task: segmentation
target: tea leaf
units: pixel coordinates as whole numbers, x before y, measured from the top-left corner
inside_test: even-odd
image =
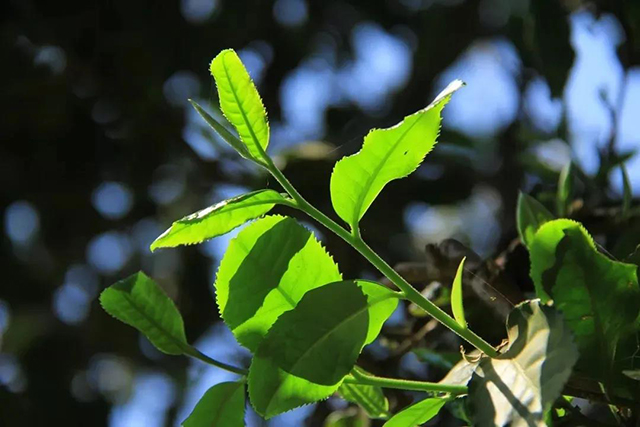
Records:
[[[442,398],[428,398],[410,406],[393,416],[390,420],[385,423],[383,427],[413,427],[422,425],[430,420],[437,415],[443,406],[447,403],[448,399]]]
[[[407,117],[398,125],[385,129],[374,129],[365,137],[362,149],[358,153],[344,158],[337,162],[332,174],[330,185],[332,203],[336,212],[352,229],[356,229],[360,220],[384,186],[393,180],[405,177],[414,172],[434,146],[440,129],[441,112],[453,93],[464,84],[457,79],[449,85],[429,106]]]
[[[618,347],[622,338],[636,339],[634,333],[637,327],[634,323],[640,311],[640,293],[635,266],[611,260],[597,250],[591,237],[579,223],[564,218],[545,223],[536,233],[530,248],[531,274],[538,296],[545,300],[552,299],[556,308],[563,313],[567,323],[572,331],[581,354],[580,367],[603,381],[610,382],[613,378],[611,374],[615,359],[626,359],[631,357]]]
[[[232,240],[220,264],[215,284],[218,306],[222,317],[240,344],[252,351],[256,350],[263,337],[281,314],[294,308],[307,291],[329,283],[341,280],[341,275],[336,264],[316,239],[311,232],[291,218],[279,216],[268,216],[254,222],[241,231],[236,238]]]
[[[451,300],[452,310],[455,320],[462,326],[466,328],[467,324],[465,317],[463,304],[462,285],[462,279],[464,268],[465,256],[461,261],[457,270],[456,275],[453,282],[451,294]]]
[[[171,227],[155,240],[150,247],[152,251],[159,248],[173,247],[200,243],[204,241],[227,233],[239,226],[268,212],[276,204],[286,202],[288,198],[273,190],[258,190],[219,203],[185,217],[173,223]]]
[[[343,281],[331,283],[307,292],[295,308],[282,314],[273,325],[259,347],[252,361],[249,373],[249,393],[252,404],[258,413],[268,418],[302,405],[326,398],[337,390],[345,377],[352,369],[363,347],[376,338],[384,322],[394,310],[397,304],[397,294],[374,283],[363,281]]]
[[[222,138],[244,158],[249,159],[253,159],[247,148],[242,141],[241,141],[234,135],[230,132],[220,123],[210,115],[198,104],[192,100],[189,101],[197,112],[218,135]]]
[[[632,194],[632,189],[631,185],[626,168],[623,163],[621,165],[621,170],[623,185],[623,193],[622,214],[622,218],[625,219],[629,218],[629,213],[631,205],[633,195]]]
[[[245,400],[244,383],[240,382],[225,382],[216,385],[207,390],[195,407],[187,419],[182,423],[183,427],[241,427],[245,426],[244,418],[245,406]]]
[[[537,230],[539,229],[542,224],[554,219],[553,214],[547,210],[544,206],[534,198],[524,193],[520,193],[518,198],[517,207],[517,226],[521,241],[525,246],[529,247]]]
[[[259,94],[253,82],[237,54],[230,48],[219,53],[213,60],[210,67],[211,73],[215,80],[219,97],[221,110],[229,121],[236,129],[241,139],[251,156],[259,161],[263,161],[267,158],[266,151],[269,141],[269,127],[266,112]]]
[[[367,414],[371,418],[387,419],[390,415],[389,410],[389,403],[381,388],[376,386],[365,385],[349,383],[343,383],[338,390],[338,392],[342,398],[350,402],[358,404]],[[353,369],[359,369],[357,367]]]
[[[100,302],[104,310],[119,320],[137,329],[145,335],[157,349],[165,353],[174,355],[185,354],[190,347],[187,342],[182,318],[174,303],[161,289],[154,281],[143,273],[140,272],[116,283],[103,291],[100,296]]]
[[[475,371],[469,385],[469,407],[474,426],[506,426],[519,427],[546,426],[545,415],[559,396],[579,355],[570,331],[559,312],[550,307],[542,305],[539,301],[528,301],[516,306],[509,316],[507,321],[509,344],[507,351],[496,358],[483,357]]]

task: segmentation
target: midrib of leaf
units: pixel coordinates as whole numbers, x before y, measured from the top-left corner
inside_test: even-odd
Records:
[[[345,318],[337,325],[329,330],[311,345],[298,359],[295,364],[291,367],[290,371],[294,371],[300,362],[312,350],[316,348],[319,344],[327,339],[330,334],[343,327],[347,323],[351,321],[356,317],[360,315],[365,311],[377,304],[387,299],[395,297],[393,294],[376,299],[370,304],[365,305],[363,308],[358,310]],[[280,390],[284,382],[281,382],[272,395],[265,407],[269,408],[274,398]],[[367,330],[367,336],[368,334],[368,328]]]
[[[229,73],[226,62],[226,54],[222,58],[223,67],[232,93],[237,104],[240,107],[239,110],[246,125],[259,152],[262,156],[266,156],[266,154],[257,138],[252,126],[246,114],[244,109],[244,105],[241,103]]]
[[[395,151],[395,150],[402,141],[406,135],[423,117],[421,116],[409,126],[393,144],[391,149],[383,156],[382,160],[374,169],[374,173],[370,174],[366,181],[365,191],[359,196],[354,207],[354,214],[352,227],[356,228],[359,221],[361,208],[368,191],[378,174],[389,158]],[[389,129],[378,130],[384,132],[394,128]],[[427,109],[423,112],[426,113]]]
[[[163,327],[158,324],[154,319],[150,317],[142,310],[139,307],[134,301],[128,294],[124,293],[124,298],[130,302],[137,310],[140,315],[146,319],[158,329],[171,339],[175,343],[177,344],[179,348],[183,351],[188,350],[190,346],[181,341],[177,339]]]
[[[196,219],[190,220],[179,220],[175,222],[186,225],[195,224],[205,221],[210,218],[209,215],[214,212],[217,215],[243,209],[250,207],[272,203],[274,204],[278,203],[273,199],[266,199],[262,200],[250,202],[241,206],[238,206],[238,203],[227,203],[220,206],[220,210],[226,207],[229,207],[224,212],[216,211],[214,207],[211,213],[204,217]],[[282,200],[279,198],[278,202]],[[180,233],[184,230],[182,230],[178,233]]]
[[[221,406],[222,410],[218,411],[213,421],[212,426],[216,426],[217,425],[220,418],[224,411],[225,405],[233,396],[237,390],[238,386],[243,385],[242,383],[236,382],[235,384],[236,386],[234,390],[230,393],[226,394],[223,398],[220,403],[221,403],[220,408]]]

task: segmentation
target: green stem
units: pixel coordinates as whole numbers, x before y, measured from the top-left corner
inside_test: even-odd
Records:
[[[218,361],[202,353],[193,347],[190,346],[184,349],[185,354],[219,368],[236,374],[245,376],[248,375],[248,371],[244,369]]]
[[[351,384],[378,386],[380,387],[397,389],[438,393],[447,393],[455,395],[468,393],[468,388],[463,385],[453,385],[418,381],[381,377],[375,376],[361,372],[357,368],[352,371],[352,377],[345,378],[344,383]]]
[[[425,297],[403,278],[363,241],[358,232],[351,234],[304,199],[277,167],[269,158],[267,169],[296,202],[296,207],[306,213],[352,246],[361,254],[399,289],[404,293],[404,297],[418,306],[438,321],[478,349],[491,357],[496,357],[499,353],[488,343],[468,328],[461,325],[453,318]]]

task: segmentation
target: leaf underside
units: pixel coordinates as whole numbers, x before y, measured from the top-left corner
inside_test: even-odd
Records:
[[[397,307],[397,294],[372,282],[360,281],[342,281],[328,284],[308,292],[294,309],[281,315],[271,328],[259,347],[252,361],[249,374],[249,392],[252,404],[258,413],[268,418],[302,405],[326,398],[337,390],[345,377],[352,369],[363,347],[376,339],[383,324]]]
[[[289,199],[274,190],[258,190],[219,203],[187,216],[173,223],[171,227],[155,240],[150,247],[152,251],[159,248],[174,247],[181,245],[197,244],[209,239],[220,236],[249,221],[265,214],[277,204],[285,202]]]
[[[182,318],[174,303],[161,289],[154,281],[143,273],[139,272],[123,280],[116,283],[103,291],[100,296],[100,302],[104,310],[119,320],[137,329],[145,335],[156,348],[165,353],[175,355],[183,354],[186,347],[188,347]]]
[[[469,384],[469,407],[474,426],[509,426],[516,427],[545,426],[544,415],[560,395],[578,357],[578,352],[569,329],[565,324],[560,313],[552,308],[541,304],[537,301],[529,301],[516,306],[509,316],[507,323],[510,344],[508,350],[496,358],[482,357]]]
[[[330,189],[333,207],[339,216],[353,229],[357,228],[357,224],[385,185],[394,180],[405,177],[414,172],[434,146],[440,129],[441,111],[453,93],[462,86],[462,82],[454,81],[426,108],[408,116],[398,125],[385,129],[374,129],[365,137],[362,149],[358,153],[344,158],[337,162],[331,176]]]
[[[226,382],[217,384],[206,391],[189,416],[182,424],[185,427],[241,427],[245,426],[244,420],[245,404],[244,382]]]

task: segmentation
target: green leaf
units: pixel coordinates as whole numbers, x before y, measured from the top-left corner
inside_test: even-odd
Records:
[[[100,302],[104,310],[119,320],[137,329],[145,335],[156,348],[165,353],[174,355],[185,354],[190,347],[187,342],[182,318],[174,303],[161,289],[154,281],[143,273],[140,272],[116,283],[103,291],[100,296]]]
[[[228,49],[219,53],[211,62],[210,71],[215,80],[219,97],[221,110],[227,119],[236,129],[241,139],[251,156],[258,161],[264,162],[267,158],[266,151],[269,141],[269,128],[266,111],[259,94],[254,84],[240,59],[234,50]]]
[[[562,170],[559,176],[558,186],[556,198],[556,205],[557,215],[560,217],[565,217],[568,212],[568,208],[571,201],[571,197],[573,188],[573,181],[572,164],[570,161]]]
[[[246,147],[243,142],[230,132],[220,123],[210,115],[198,104],[192,100],[189,101],[198,113],[217,134],[222,138],[244,158],[253,160],[253,158]]]
[[[442,398],[428,398],[410,406],[392,417],[391,419],[384,424],[384,427],[412,427],[419,426],[427,422],[437,415],[443,406],[447,403],[448,399]]]
[[[345,408],[347,409],[332,412],[325,420],[322,427],[369,427],[372,423],[363,412],[359,411],[355,408]]]
[[[625,165],[621,163],[621,170],[623,185],[623,192],[622,215],[622,219],[627,219],[629,216],[632,198],[632,189],[631,185]]]
[[[393,180],[405,177],[416,170],[434,146],[440,129],[441,111],[453,93],[464,84],[456,79],[426,108],[406,117],[400,124],[386,129],[374,129],[365,137],[363,147],[358,153],[344,158],[337,162],[332,174],[330,185],[332,203],[336,212],[352,229],[356,229],[360,220],[384,186]]]
[[[271,328],[253,358],[249,373],[249,393],[252,404],[258,413],[268,418],[302,405],[326,398],[337,390],[345,377],[352,369],[363,347],[375,340],[383,324],[396,308],[398,294],[375,283],[364,281],[342,281],[328,284],[308,292],[294,309],[281,315]]]
[[[342,383],[338,390],[338,392],[342,398],[348,401],[359,405],[367,414],[371,418],[382,419],[386,419],[390,416],[389,409],[389,403],[381,388],[376,386],[347,383]]]
[[[195,407],[190,415],[182,424],[185,427],[244,427],[245,397],[244,386],[244,382],[224,382],[216,385],[207,390]]]
[[[537,230],[545,223],[554,219],[553,214],[547,210],[544,206],[534,198],[524,193],[520,193],[518,198],[517,207],[517,226],[521,241],[527,247],[529,247]]]
[[[545,223],[537,232],[530,247],[531,275],[538,295],[545,300],[552,299],[556,308],[563,313],[567,323],[573,332],[581,354],[579,367],[605,382],[612,380],[612,371],[615,360],[629,359],[631,355],[619,347],[621,339],[635,339],[634,333],[638,326],[634,324],[640,310],[640,294],[635,265],[613,261],[597,251],[592,238],[579,223],[564,218]]]
[[[519,304],[510,314],[507,321],[509,344],[507,351],[496,358],[483,357],[475,371],[469,385],[469,407],[474,426],[505,426],[520,427],[545,426],[544,417],[560,394],[579,355],[572,338],[572,334],[559,312],[550,307],[542,305],[539,301],[529,301]]]
[[[462,279],[464,268],[464,263],[467,257],[463,257],[459,265],[453,282],[451,294],[451,301],[452,311],[455,319],[462,327],[467,328],[467,323],[465,318],[463,302],[462,287]]]
[[[173,223],[171,227],[155,240],[150,247],[152,251],[159,248],[173,247],[200,243],[204,241],[227,233],[239,226],[266,213],[279,203],[286,203],[289,199],[274,190],[258,190],[219,203],[185,217]]]
[[[279,216],[266,216],[247,226],[231,242],[220,264],[215,284],[218,306],[222,317],[240,344],[254,352],[271,326],[281,314],[295,307],[306,292],[330,282],[338,281],[342,278],[337,266],[311,232],[291,218]]]

